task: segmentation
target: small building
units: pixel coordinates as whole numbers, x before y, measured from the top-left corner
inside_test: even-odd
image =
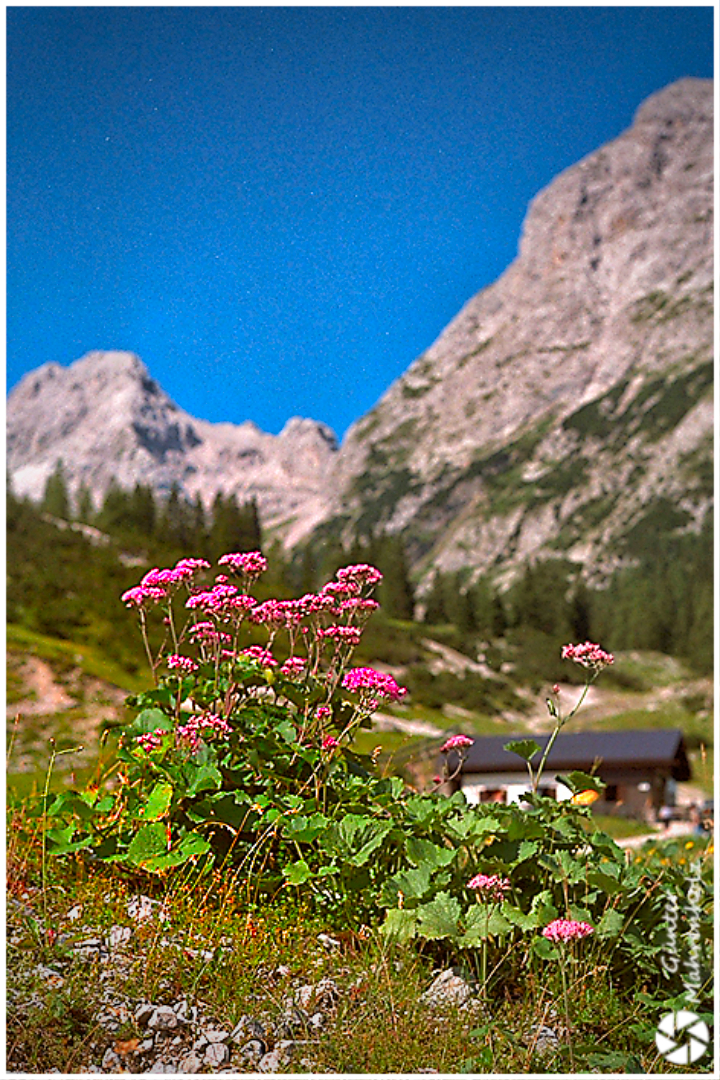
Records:
[[[594,811],[654,821],[661,805],[674,805],[676,784],[692,777],[682,732],[674,729],[586,732],[558,735],[545,764],[539,790],[558,799],[570,798],[570,790],[555,779],[556,775],[578,770],[595,775],[606,784],[603,794],[593,805]],[[445,787],[448,795],[461,788],[469,803],[519,801],[531,787],[525,760],[503,748],[510,741],[533,738],[542,749],[533,759],[533,766],[537,768],[550,735],[521,735],[475,737],[460,771]],[[448,764],[451,774],[457,767],[459,759],[455,751],[448,753]]]

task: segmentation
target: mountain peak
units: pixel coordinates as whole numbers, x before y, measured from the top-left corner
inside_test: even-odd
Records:
[[[697,532],[713,496],[705,481],[712,426],[713,149],[712,82],[687,78],[655,95],[639,109],[633,126],[561,174],[531,201],[517,258],[497,281],[473,296],[435,342],[385,394],[372,411],[350,428],[336,461],[334,513],[327,528],[347,539],[369,528],[403,534],[415,565],[425,570],[495,572],[550,553],[574,559],[594,573],[633,555],[622,537],[645,526],[661,503],[682,504],[683,512],[673,520]]]
[[[252,422],[215,424],[195,419],[172,402],[133,353],[95,351],[66,368],[51,363],[23,378],[8,400],[8,466],[16,491],[38,497],[60,457],[73,487],[84,481],[99,499],[112,478],[127,487],[140,480],[164,492],[175,482],[186,495],[210,501],[217,490],[257,501],[262,522],[291,544],[306,538],[318,525],[346,542],[384,531],[402,534],[418,573],[427,581],[435,569],[507,575],[529,560],[550,556],[567,558],[596,578],[633,559],[637,545],[659,527],[700,531],[712,499],[713,354],[713,86],[709,80],[684,79],[647,99],[629,129],[558,176],[529,205],[517,258],[499,279],[470,299],[439,337],[385,393],[375,408],[351,427],[340,449],[327,425],[293,416],[277,437],[260,431]]]
[[[293,418],[278,437],[262,432],[253,422],[213,424],[190,416],[168,397],[137,355],[128,351],[95,351],[89,353],[65,367],[51,362],[24,377],[8,398],[8,467],[16,493],[40,499],[48,477],[61,460],[71,493],[86,484],[98,505],[112,480],[129,489],[139,480],[164,493],[177,483],[188,499],[198,494],[209,504],[217,492],[234,493],[241,502],[256,498],[266,525],[297,511],[310,498],[316,514],[324,478],[338,445],[330,429],[311,420]]]

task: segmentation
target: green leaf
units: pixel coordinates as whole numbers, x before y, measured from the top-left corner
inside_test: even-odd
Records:
[[[381,844],[393,827],[393,823],[389,821],[379,822],[366,815],[347,814],[327,831],[323,839],[323,847],[335,852],[355,866],[359,866],[367,862],[370,856]]]
[[[531,858],[537,853],[539,845],[537,840],[532,841],[524,840],[520,844],[516,860],[519,863]]]
[[[542,749],[535,740],[529,739],[523,740],[515,740],[503,745],[503,749],[516,754],[528,763]]]
[[[286,821],[283,832],[285,836],[300,843],[310,843],[327,830],[329,823],[329,819],[321,813],[316,813],[309,818],[303,815],[293,817]]]
[[[625,918],[617,911],[611,908],[606,911],[602,917],[596,928],[596,934],[598,938],[613,938],[619,936],[625,923]]]
[[[617,879],[609,874],[599,870],[593,870],[588,873],[587,878],[589,884],[596,886],[603,892],[609,895],[613,895],[622,890],[622,886]]]
[[[59,817],[69,811],[75,814],[83,821],[90,821],[96,812],[94,806],[83,796],[84,792],[78,795],[74,792],[66,792],[58,795],[49,806],[47,812],[47,818]],[[113,801],[111,798],[111,806]]]
[[[436,940],[444,938],[456,939],[458,935],[458,925],[461,914],[459,902],[447,893],[441,891],[432,901],[417,908],[418,924],[418,933],[429,940]]]
[[[303,859],[292,864],[286,865],[283,869],[283,875],[291,885],[301,885],[311,877],[313,873],[307,863]]]
[[[461,818],[447,823],[448,831],[460,840],[477,839],[496,832],[502,832],[502,825],[498,818],[491,816],[481,816],[477,814],[467,813]]]
[[[534,954],[543,959],[558,959],[559,955],[558,950],[556,945],[541,935],[539,935],[533,939],[531,947]]]
[[[172,723],[165,713],[156,708],[150,708],[142,711],[129,726],[126,730],[132,734],[142,734],[161,729],[168,731],[172,731]]]
[[[166,782],[159,782],[155,786],[148,797],[146,804],[138,811],[138,817],[146,821],[156,821],[161,818],[167,813],[172,799],[173,791],[172,785]]]
[[[397,898],[398,891],[402,893],[406,900],[417,900],[423,897],[429,888],[432,872],[429,866],[422,866],[397,873],[385,883],[383,893],[389,903],[394,903]]]
[[[546,921],[538,911],[531,911],[525,914],[521,909],[510,904],[506,903],[502,905],[502,913],[511,925],[517,926],[520,930],[525,931],[530,929],[534,929],[546,924]]]
[[[400,943],[406,942],[415,936],[417,927],[417,915],[415,911],[408,911],[394,908],[387,911],[385,919],[380,928],[380,932]]]
[[[127,852],[127,859],[134,865],[141,867],[149,860],[166,852],[167,846],[167,836],[165,826],[159,822],[144,825],[135,836],[129,846]]]
[[[531,912],[537,916],[539,926],[546,925],[558,916],[558,912],[553,902],[552,894],[550,890],[544,890],[534,896],[531,906]]]
[[[405,847],[408,860],[416,867],[427,867],[430,872],[440,867],[446,866],[453,861],[456,855],[456,849],[441,847],[429,841],[411,836],[406,842]]]
[[[351,856],[349,860],[352,864],[359,867],[365,864],[369,858],[382,844],[388,833],[392,830],[393,825],[390,821],[377,827],[375,835],[365,842],[358,852]]]
[[[511,924],[504,916],[498,908],[494,906],[489,912],[484,905],[477,905],[469,911],[465,921],[465,931],[458,940],[458,945],[465,947],[477,947],[488,938],[505,936],[511,928]]]
[[[185,835],[180,843],[179,850],[188,856],[203,854],[209,851],[211,847],[210,842],[204,837],[196,832],[192,832]]]
[[[593,776],[578,770],[570,772],[566,777],[555,778],[558,779],[575,794],[587,790],[591,790],[601,794],[607,785],[598,777]]]
[[[170,850],[146,858],[141,864],[144,869],[151,872],[155,872],[178,866],[183,864],[193,857],[203,854],[210,850],[210,844],[205,838],[196,833],[190,833],[185,835],[179,845]]]
[[[75,841],[73,838],[75,831],[75,826],[72,824],[64,828],[50,829],[46,835],[51,845],[48,849],[48,853],[52,855],[64,855],[89,847],[92,843],[92,837],[86,837],[80,840]]]
[[[187,795],[192,796],[207,790],[217,790],[221,788],[222,784],[222,775],[214,765],[204,764],[197,767],[195,771],[190,785],[187,790]]]
[[[589,1053],[588,1058],[588,1064],[593,1072],[604,1073],[643,1073],[643,1067],[637,1055],[627,1051],[612,1050],[604,1053]]]
[[[568,851],[561,849],[556,852],[556,857],[563,875],[569,883],[573,884],[584,879],[586,872],[586,862],[582,860],[574,858]]]

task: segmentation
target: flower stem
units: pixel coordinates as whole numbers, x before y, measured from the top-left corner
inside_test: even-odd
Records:
[[[569,1011],[569,1006],[564,957],[561,952],[560,961],[560,966],[563,989],[563,994],[565,1015],[566,1029],[568,1044],[571,1070],[575,1073],[575,1066],[572,1041]]]

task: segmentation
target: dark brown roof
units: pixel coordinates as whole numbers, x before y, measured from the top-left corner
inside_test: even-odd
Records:
[[[690,779],[691,773],[682,732],[675,729],[655,729],[649,730],[560,733],[551,749],[545,768],[557,770],[576,770],[589,771],[596,762],[610,769],[642,769],[669,768],[672,778],[681,781]],[[544,750],[550,735],[509,734],[501,736],[475,737],[462,770],[463,774],[473,773],[516,772],[527,775],[526,763],[516,754],[504,750],[504,745],[513,740],[532,739]],[[451,771],[458,762],[452,751],[448,756]],[[538,752],[532,760],[536,767],[542,755]]]

